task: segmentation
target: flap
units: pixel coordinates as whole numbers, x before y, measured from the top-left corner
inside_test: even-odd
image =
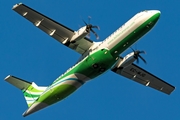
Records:
[[[32,83],[21,79],[14,76],[13,76],[10,75],[6,77],[5,80],[6,81],[13,85],[14,86],[21,90],[24,90],[28,88]]]

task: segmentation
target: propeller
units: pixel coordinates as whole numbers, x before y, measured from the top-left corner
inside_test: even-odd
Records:
[[[96,39],[99,39],[99,37],[97,33],[92,29],[95,28],[99,30],[100,30],[99,26],[94,26],[91,24],[90,23],[91,17],[89,15],[88,20],[89,23],[87,24],[83,19],[84,24],[85,22],[86,27],[86,31],[89,32],[88,36],[90,37],[90,32],[92,32],[96,37]]]
[[[136,51],[132,48],[130,49],[132,49],[134,53],[134,57],[136,58],[138,65],[139,63],[139,57],[146,65],[147,63],[146,61],[140,54],[144,53],[142,54],[146,54],[146,52],[145,51],[141,51],[137,50]]]

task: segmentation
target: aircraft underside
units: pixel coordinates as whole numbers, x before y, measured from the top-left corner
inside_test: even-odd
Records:
[[[69,69],[63,74],[54,81],[50,86],[46,87],[38,86],[33,82],[29,82],[16,77],[9,75],[4,79],[22,91],[26,100],[28,107],[28,109],[24,112],[23,116],[26,116],[37,111],[55,103],[64,99],[75,91],[88,81],[95,78],[110,69],[113,72],[137,82],[143,85],[148,86],[165,93],[169,94],[176,88],[134,64],[133,62],[140,57],[145,63],[145,61],[139,54],[145,52],[141,51],[134,51],[123,58],[118,55],[123,52],[133,44],[146,33],[155,25],[158,20],[160,16],[160,11],[156,10],[143,11],[138,13],[127,22],[108,37],[100,44],[92,41],[85,36],[92,32],[98,39],[99,37],[96,33],[92,28],[99,28],[98,26],[94,26],[85,22],[86,26],[82,27],[78,31],[74,31],[67,27],[53,20],[25,5],[21,3],[14,5],[12,9],[31,22],[37,27],[64,45],[81,54],[82,55],[81,60]]]

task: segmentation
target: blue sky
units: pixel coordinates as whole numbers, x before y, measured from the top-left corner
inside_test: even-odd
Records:
[[[150,72],[175,86],[176,89],[170,96],[141,85],[115,74],[110,71],[103,75],[89,82],[83,86],[68,98],[54,105],[40,111],[25,118],[22,117],[22,113],[28,108],[21,92],[17,89],[4,81],[5,77],[10,74],[32,82],[33,80],[36,84],[45,86],[50,84],[60,75],[73,65],[80,56],[79,54],[64,46],[38,29],[25,19],[16,13],[11,9],[14,4],[19,3],[19,1],[15,0],[8,1],[2,0],[0,2],[0,28],[1,37],[0,35],[1,44],[0,45],[0,85],[1,89],[0,116],[0,120],[20,120],[24,119],[28,120],[32,119],[75,120],[129,120],[135,119],[142,120],[158,120],[180,120],[179,110],[180,112],[180,82],[179,78],[180,44],[179,32],[180,24],[179,25],[180,13],[179,2],[148,0],[138,0],[134,1],[130,0],[123,1],[119,0],[104,0],[106,1],[84,0],[47,1],[41,0],[20,0],[25,4],[40,12],[61,23],[74,30],[80,29],[78,28],[84,25],[82,18],[87,21],[87,15],[92,17],[91,23],[100,26],[101,30],[96,32],[100,35],[100,40],[104,39],[128,20],[135,14],[143,10],[156,9],[160,10],[162,12],[160,19],[155,27],[139,41],[133,47],[140,50],[144,50],[148,53],[144,57],[148,63],[146,66],[142,61],[139,65]],[[128,49],[123,55],[127,54],[132,51]],[[95,40],[93,36],[90,39]]]

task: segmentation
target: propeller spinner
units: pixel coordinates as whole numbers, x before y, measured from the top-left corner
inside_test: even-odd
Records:
[[[139,62],[139,58],[146,64],[147,64],[146,60],[139,54],[143,54],[141,53],[146,54],[146,52],[145,51],[141,51],[137,50],[135,52],[135,50],[131,48],[132,49],[134,53],[134,57],[136,58],[138,64]]]
[[[99,37],[97,33],[92,29],[95,28],[99,30],[100,30],[99,26],[93,26],[91,23],[90,25],[90,21],[91,17],[89,15],[88,20],[89,18],[89,24],[87,24],[83,19],[84,24],[85,22],[86,27],[86,31],[89,32],[88,36],[90,37],[90,32],[92,32],[96,37],[96,39],[99,39]]]

